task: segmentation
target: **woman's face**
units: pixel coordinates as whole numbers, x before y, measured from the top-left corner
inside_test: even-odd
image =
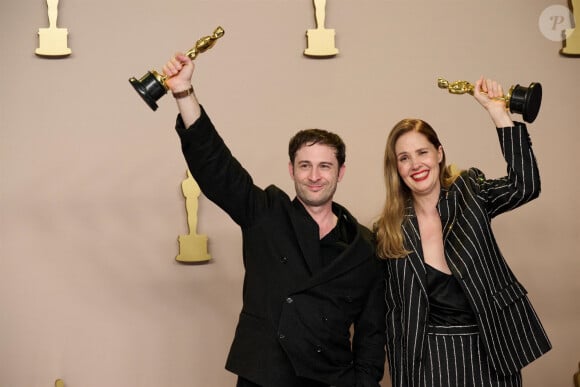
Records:
[[[440,168],[439,164],[443,156],[443,151],[441,145],[437,148],[421,133],[414,131],[409,131],[398,138],[395,144],[395,151],[397,162],[397,167],[399,175],[407,186],[411,191],[414,197],[432,194],[439,196],[440,186],[439,176],[440,174]]]

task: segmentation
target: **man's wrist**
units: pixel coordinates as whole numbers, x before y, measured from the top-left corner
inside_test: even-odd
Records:
[[[174,98],[179,99],[187,97],[195,93],[194,92],[193,86],[190,85],[190,86],[188,89],[180,91],[174,92],[176,91],[172,91],[172,94]]]

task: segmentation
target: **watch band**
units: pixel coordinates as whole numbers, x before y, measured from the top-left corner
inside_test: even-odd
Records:
[[[172,92],[173,97],[177,99],[185,98],[186,97],[193,94],[194,92],[193,86],[189,86],[191,87],[189,89],[177,92]]]

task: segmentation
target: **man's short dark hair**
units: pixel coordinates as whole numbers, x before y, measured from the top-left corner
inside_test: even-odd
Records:
[[[288,152],[291,163],[294,164],[296,152],[304,146],[310,146],[317,144],[329,146],[335,150],[335,155],[337,159],[339,168],[344,164],[346,155],[345,154],[345,145],[342,139],[337,134],[321,129],[306,129],[298,132],[290,139]]]

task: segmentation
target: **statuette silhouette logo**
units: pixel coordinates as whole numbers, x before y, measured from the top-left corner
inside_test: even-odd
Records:
[[[39,47],[34,51],[38,56],[58,57],[66,56],[71,54],[71,50],[67,45],[67,41],[68,29],[64,28],[57,28],[58,8],[59,0],[47,0],[49,24],[49,28],[41,28],[38,30],[39,38]]]

